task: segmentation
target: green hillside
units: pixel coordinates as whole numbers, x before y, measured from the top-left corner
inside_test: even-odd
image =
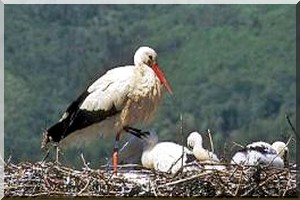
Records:
[[[244,144],[259,140],[270,142],[277,140],[286,141],[292,133],[285,119],[286,112],[295,124],[296,97],[296,10],[294,5],[5,5],[5,158],[12,156],[13,161],[40,160],[43,156],[40,146],[42,131],[57,121],[68,105],[90,84],[108,69],[118,65],[132,64],[134,51],[137,47],[143,45],[150,45],[158,52],[159,62],[175,92],[175,99],[166,94],[159,112],[150,126],[156,128],[161,139],[180,142],[180,113],[183,113],[183,130],[186,137],[191,130],[205,131],[209,128],[212,132],[217,154],[225,156],[229,153],[226,149],[232,146],[232,141]],[[79,152],[84,151],[86,159],[96,166],[105,162],[105,158],[110,156],[112,149],[112,137],[92,143],[89,147],[65,151],[64,159],[66,163],[76,165],[81,162]],[[295,153],[295,142],[290,142],[292,160]]]

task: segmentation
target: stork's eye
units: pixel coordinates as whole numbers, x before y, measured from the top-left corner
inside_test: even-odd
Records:
[[[152,55],[149,55],[149,59],[152,60],[153,59]]]
[[[193,147],[193,142],[189,141],[188,143],[188,147],[191,148]]]

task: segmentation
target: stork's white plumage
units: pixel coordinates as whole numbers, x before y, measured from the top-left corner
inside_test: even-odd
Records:
[[[139,122],[146,122],[150,120],[157,109],[162,97],[162,88],[163,84],[172,95],[172,90],[159,67],[157,63],[157,55],[155,51],[148,47],[140,47],[136,52],[134,56],[134,65],[118,67],[110,70],[97,80],[70,105],[59,121],[54,125],[45,131],[42,143],[42,148],[47,146],[48,142],[55,142],[62,146],[67,143],[75,143],[75,141],[89,141],[100,135],[104,136],[113,134],[116,135],[116,140],[113,159],[114,163],[114,171],[116,171],[116,165],[119,137],[125,126],[131,126]]]
[[[270,144],[265,142],[260,141],[258,142],[254,142],[248,145],[243,149],[237,152],[233,157],[231,161],[232,164],[247,165],[262,165],[275,167],[279,168],[283,168],[284,166],[284,156],[288,153],[288,149],[285,144],[285,143],[279,141],[275,142],[271,145]]]
[[[201,135],[197,132],[191,132],[187,139],[187,146],[191,148],[197,160],[204,162],[219,162],[217,155],[203,148],[203,140]]]
[[[185,147],[175,143],[171,142],[158,142],[158,136],[154,130],[148,131],[143,131],[136,129],[132,129],[130,128],[126,130],[132,134],[136,136],[141,138],[143,145],[143,151],[141,159],[142,164],[145,168],[152,169],[156,171],[175,174],[183,167],[196,159],[192,152]],[[182,165],[183,162],[183,166]]]

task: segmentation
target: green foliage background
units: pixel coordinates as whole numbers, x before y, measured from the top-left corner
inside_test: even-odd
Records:
[[[285,119],[285,113],[289,114],[294,124],[296,105],[296,5],[5,5],[5,154],[6,160],[10,155],[15,162],[27,160],[36,161],[44,157],[40,147],[42,131],[57,121],[68,105],[90,84],[107,70],[115,66],[133,63],[133,55],[138,46],[145,45],[151,46],[159,53],[159,62],[175,92],[175,98],[166,95],[154,122],[150,126],[158,131],[160,139],[180,142],[180,112],[183,116],[183,127],[184,137],[192,130],[204,131],[209,128],[212,132],[217,153],[226,160],[232,152],[230,148],[233,141],[244,144],[259,140],[270,142],[287,139],[292,133]],[[88,147],[66,150],[62,160],[67,164],[81,166],[79,152],[84,152],[86,158],[94,167],[105,162],[105,158],[110,156],[112,148],[112,137],[91,143]],[[290,144],[292,160],[294,158],[294,141]]]

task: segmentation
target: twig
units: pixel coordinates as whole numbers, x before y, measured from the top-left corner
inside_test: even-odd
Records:
[[[44,163],[45,161],[48,157],[50,152],[50,148],[48,149],[47,150],[47,151],[41,162]]]
[[[214,153],[214,147],[212,137],[210,130],[209,128],[208,130],[207,130],[210,142],[211,150],[212,153]]]
[[[236,146],[238,146],[242,148],[244,148],[246,147],[240,144],[238,144],[238,143],[233,141],[233,144]]]
[[[47,162],[43,164],[26,162],[23,162],[16,165],[9,163],[4,167],[4,195],[8,197],[19,196],[89,196],[95,197],[128,196],[178,196],[242,196],[249,195],[257,197],[269,195],[274,196],[290,196],[295,194],[297,188],[296,179],[297,171],[293,170],[262,167],[260,177],[255,185],[253,175],[255,167],[248,166],[244,166],[240,168],[228,168],[223,171],[212,170],[208,171],[187,171],[180,176],[174,177],[168,176],[164,173],[152,172],[148,170],[139,169],[128,172],[123,172],[119,175],[108,181],[109,174],[104,169],[100,169],[88,171],[83,169],[77,170],[60,165],[55,165],[51,162]],[[223,164],[231,167],[227,162]],[[126,173],[130,176],[126,176]]]
[[[11,163],[12,155],[10,155],[6,163],[7,164]]]
[[[50,194],[47,192],[42,192],[40,193],[32,194],[31,197],[38,197],[43,196],[47,196]]]
[[[286,113],[286,118],[288,122],[288,123],[293,131],[296,137],[298,137],[298,135],[296,131],[296,130],[292,124],[288,115]]]
[[[86,189],[89,185],[90,184],[90,180],[88,178],[87,182],[84,187],[78,194],[79,195],[86,190]]]
[[[183,168],[183,164],[184,160],[183,162],[184,154],[184,143],[183,128],[183,117],[181,112],[180,114],[180,119],[181,123],[180,130],[181,138],[182,150],[182,154],[181,158],[182,156],[181,165],[181,171]]]
[[[121,165],[122,164],[118,165],[120,168],[132,168],[130,167],[141,169],[145,169],[147,168],[143,168],[143,166],[139,164],[123,164]]]
[[[183,154],[181,155],[180,156],[175,162],[174,161],[167,171],[167,174],[170,174],[173,167],[177,164],[180,159],[183,161],[183,157],[184,155]],[[178,174],[182,172],[183,168],[183,166],[182,164],[179,170],[178,169],[176,173],[171,176],[174,177],[178,175]]]
[[[228,192],[231,196],[235,196],[234,195],[231,191],[229,187],[228,189],[228,184],[225,184],[223,180],[221,179],[220,178],[217,182],[219,186],[220,185],[223,189],[227,189],[227,194]]]
[[[195,179],[196,178],[200,177],[204,175],[210,174],[210,171],[209,173],[205,172],[207,173],[198,174],[184,179],[182,179],[175,181],[167,183],[163,185],[157,187],[159,188],[167,186],[169,186],[184,182]]]
[[[157,197],[158,196],[154,186],[151,180],[149,180],[150,183],[150,187],[153,192],[154,196]]]
[[[243,176],[243,174],[242,172],[239,179],[239,183],[236,189],[234,196],[237,196],[240,188]]]
[[[288,180],[284,191],[282,195],[283,196],[285,196],[287,191],[288,191],[290,184],[291,180],[290,175],[290,171],[288,171],[288,176],[287,180]]]
[[[229,181],[233,176],[240,166],[238,166],[234,168],[234,170],[229,177],[228,180]]]
[[[86,162],[84,157],[83,154],[84,153],[79,154],[81,155],[81,158],[85,167],[87,170],[91,170],[91,169]]]

